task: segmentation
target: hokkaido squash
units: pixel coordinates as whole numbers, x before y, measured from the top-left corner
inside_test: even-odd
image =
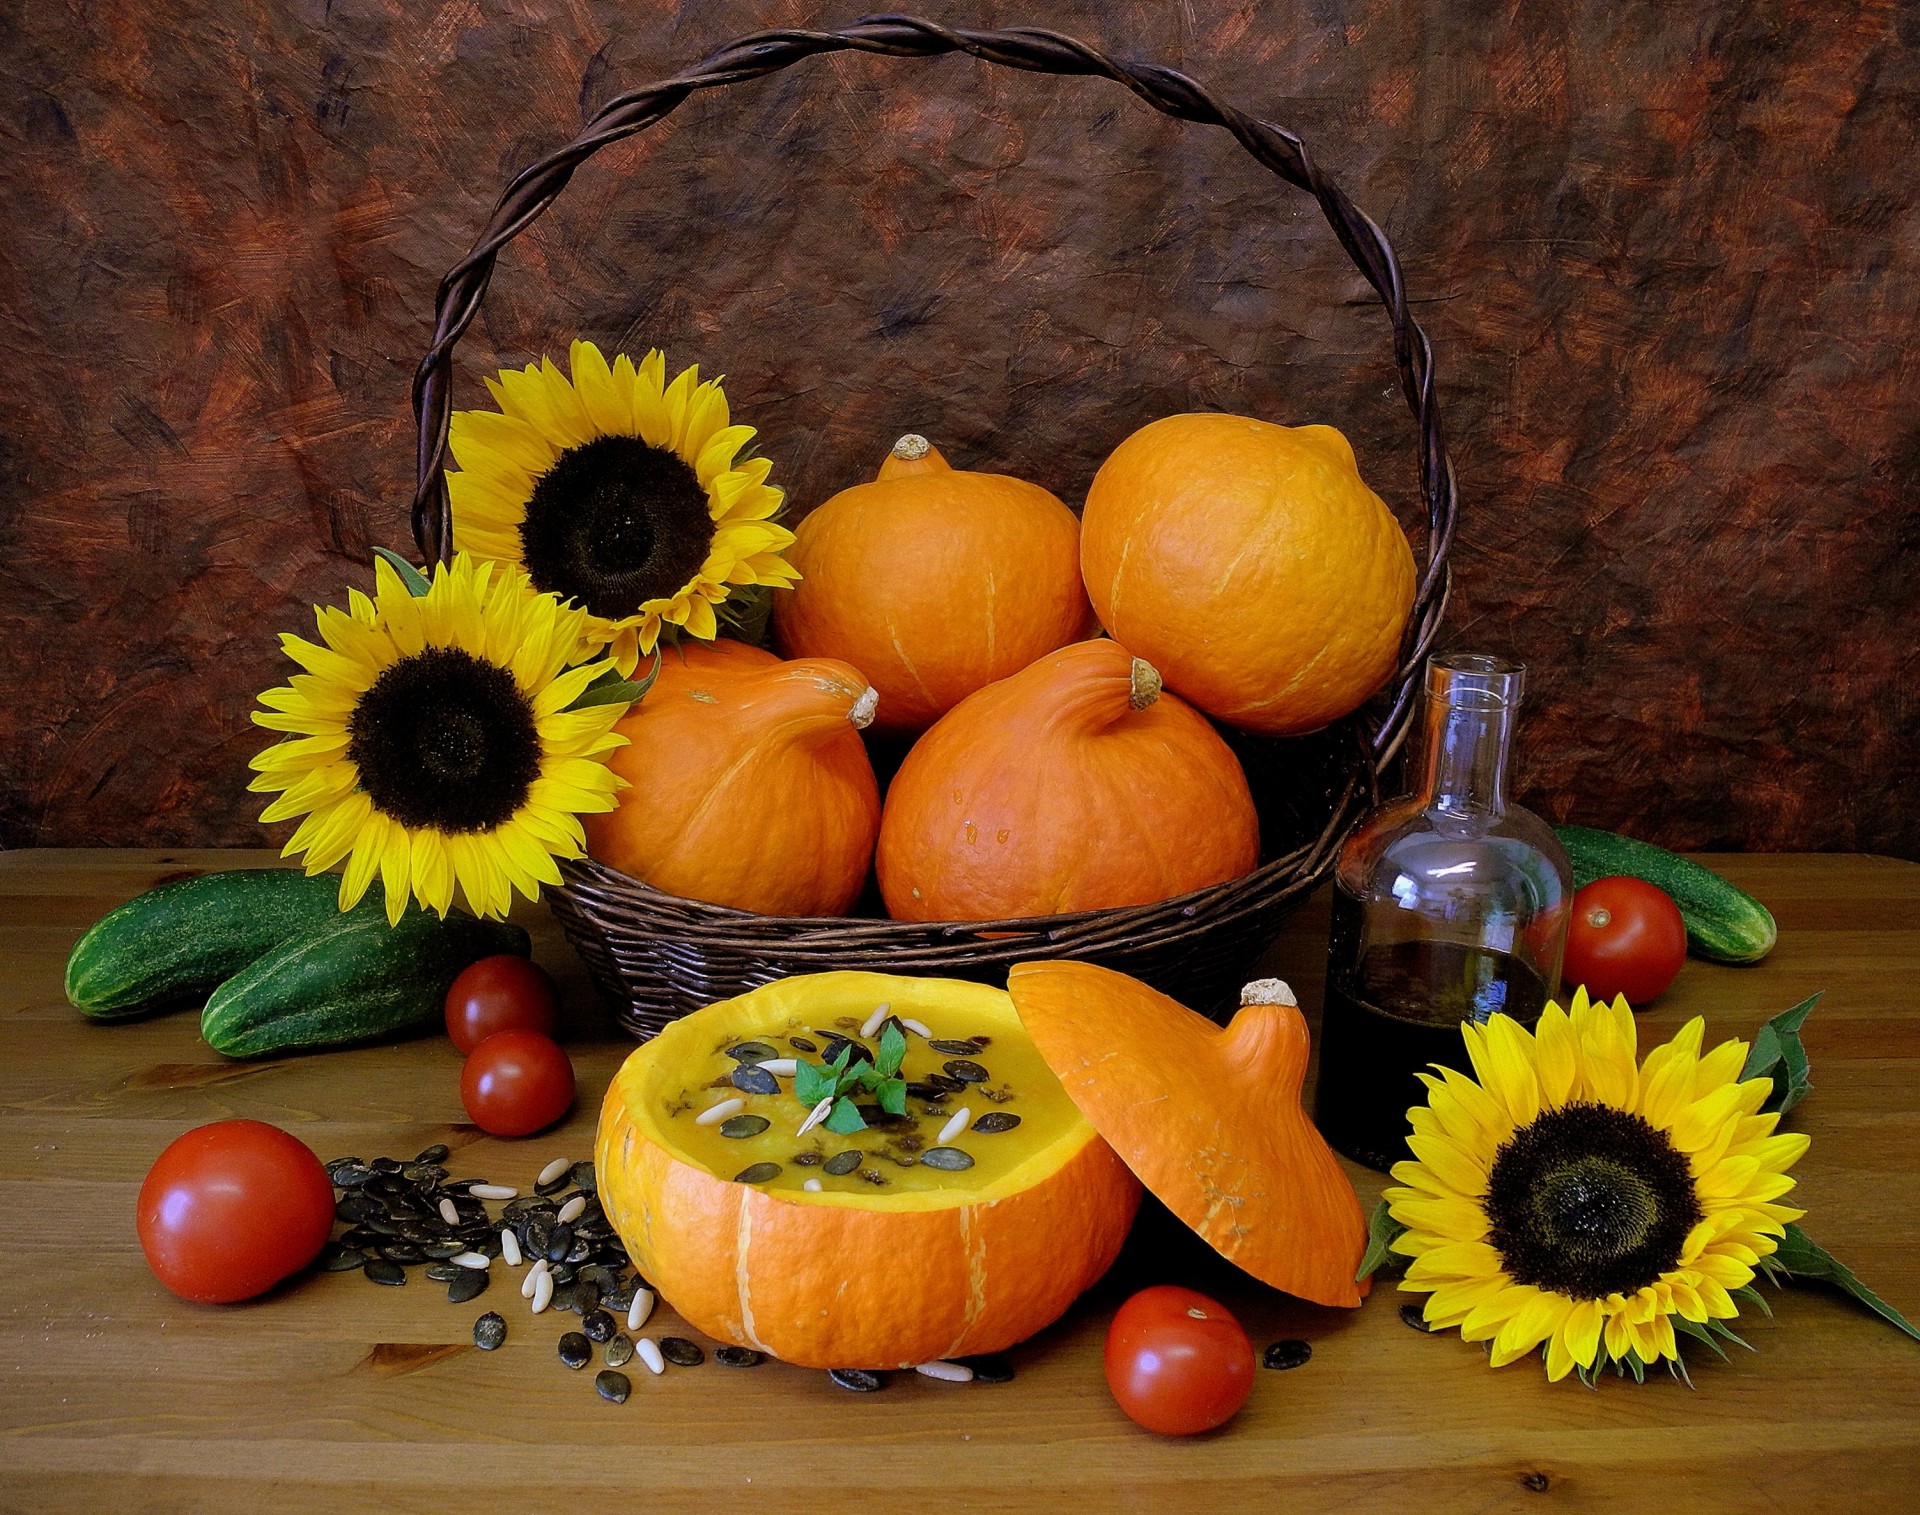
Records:
[[[879,822],[879,792],[859,731],[871,717],[876,695],[855,669],[830,660],[783,661],[760,649],[726,640],[663,649],[658,679],[615,728],[629,740],[608,761],[627,785],[614,812],[583,817],[589,855],[664,892],[765,914],[834,915],[846,913],[864,886]]]
[[[1354,1278],[1366,1245],[1367,1223],[1360,1202],[1338,1161],[1301,1106],[1302,1081],[1308,1058],[1308,1032],[1290,990],[1276,979],[1247,986],[1242,1007],[1224,1029],[1125,974],[1082,962],[1046,961],[1016,964],[1008,988],[1023,1024],[1076,1103],[1154,1195],[1227,1259],[1267,1284],[1324,1306],[1356,1306],[1368,1290]]]
[[[774,599],[773,622],[780,647],[790,656],[837,658],[852,663],[881,691],[875,729],[894,734],[921,731],[974,690],[1017,671],[1041,655],[1087,634],[1093,622],[1079,571],[1079,522],[1060,500],[1036,485],[1002,475],[953,469],[922,437],[901,437],[873,480],[837,493],[801,520],[786,556],[803,578]]]
[[[1071,645],[968,697],[915,743],[889,787],[875,862],[888,913],[906,920],[990,920],[1149,903],[1230,879],[1251,870],[1258,856],[1258,824],[1246,779],[1231,751],[1204,718],[1176,697],[1162,693],[1155,670],[1113,641],[1101,639]]]
[[[1315,731],[1355,709],[1393,674],[1416,583],[1411,548],[1387,507],[1361,480],[1351,447],[1339,430],[1321,425],[1291,428],[1233,415],[1195,414],[1163,418],[1131,434],[1104,462],[1088,491],[1083,522],[1081,569],[1094,606],[1106,631],[1157,666],[1171,688],[1205,711],[1247,731],[1279,735]]]
[[[1140,1185],[1070,1100],[1036,1052],[1004,990],[961,981],[838,972],[787,978],[684,1017],[627,1057],[603,1100],[594,1153],[601,1203],[642,1273],[692,1326],[720,1341],[759,1350],[803,1366],[885,1369],[1006,1348],[1045,1327],[1106,1270],[1120,1249],[1139,1202]],[[933,1103],[999,1115],[981,1131],[978,1119],[945,1150],[979,1158],[958,1172],[922,1161],[951,1115],[919,1113],[928,1102],[917,1092],[906,1100],[928,1137],[916,1146],[887,1126],[839,1137],[820,1127],[797,1134],[809,1111],[791,1092],[796,1074],[773,1056],[822,1062],[836,1037],[876,1057],[880,1039],[858,1033],[881,1004],[944,1040],[982,1039],[973,1055],[992,1077]],[[780,1069],[774,1094],[709,1088],[716,1074],[765,1066]],[[919,1081],[950,1058],[910,1030],[901,1072]],[[699,1116],[725,1097],[741,1100],[747,1135],[734,1135]],[[853,1171],[832,1158],[857,1152]]]

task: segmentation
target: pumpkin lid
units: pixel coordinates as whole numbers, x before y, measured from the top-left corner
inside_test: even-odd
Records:
[[[1148,1189],[1220,1254],[1264,1283],[1322,1305],[1358,1306],[1367,1291],[1354,1277],[1366,1244],[1366,1218],[1349,1178],[1300,1105],[1309,1036],[1293,995],[1279,979],[1248,985],[1242,1007],[1224,1029],[1127,975],[1079,961],[1018,963],[1010,970],[1008,990],[1028,1033],[1075,1103]]]

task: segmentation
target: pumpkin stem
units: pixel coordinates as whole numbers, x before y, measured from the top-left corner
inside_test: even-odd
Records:
[[[1132,660],[1130,674],[1130,704],[1135,711],[1147,709],[1159,698],[1162,688],[1162,679],[1158,672],[1144,660],[1136,657]]]
[[[1285,981],[1277,978],[1267,978],[1248,983],[1243,987],[1240,1003],[1242,1007],[1254,1005],[1277,1005],[1297,1007],[1299,1002],[1290,987]]]
[[[874,719],[880,693],[876,688],[868,686],[848,712],[848,719],[856,729],[866,729]]]
[[[923,435],[910,433],[899,438],[877,472],[876,477],[881,480],[950,471],[950,467],[941,454]]]

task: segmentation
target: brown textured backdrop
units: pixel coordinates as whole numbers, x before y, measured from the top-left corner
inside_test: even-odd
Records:
[[[1920,520],[1920,227],[1913,170],[1920,109],[1920,5],[1793,0],[1516,0],[986,1],[926,6],[948,22],[1048,25],[1192,71],[1233,101],[1299,131],[1395,239],[1433,339],[1464,507],[1450,641],[1520,655],[1536,668],[1520,788],[1540,809],[1690,847],[1866,848],[1920,857],[1914,696]],[[438,282],[512,170],[566,138],[603,99],[761,25],[842,22],[858,10],[790,0],[175,0],[0,0],[0,845],[257,842],[245,780],[251,695],[283,674],[272,636],[363,578],[370,544],[403,545],[412,456],[405,395]],[[464,356],[458,403],[476,403],[479,373],[588,336],[723,373],[802,509],[869,470],[897,431],[926,430],[959,462],[1023,473],[1076,502],[1103,453],[1137,423],[1179,408],[1222,408],[1346,429],[1373,484],[1411,520],[1412,433],[1392,389],[1382,319],[1307,200],[1269,178],[1222,136],[1163,120],[1106,83],[1025,77],[958,59],[921,63],[839,57],[684,106],[660,131],[595,159],[542,224],[510,250]]]

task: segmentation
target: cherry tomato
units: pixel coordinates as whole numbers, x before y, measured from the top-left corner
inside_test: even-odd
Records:
[[[1146,1429],[1168,1435],[1187,1435],[1216,1428],[1234,1415],[1248,1398],[1254,1377],[1254,1354],[1248,1338],[1237,1320],[1217,1302],[1189,1289],[1163,1285],[1141,1290],[1123,1304],[1110,1327],[1105,1346],[1105,1371],[1110,1390],[1125,1413]]]
[[[481,958],[462,971],[450,986],[445,1003],[445,1020],[449,1037],[462,1053],[471,1053],[484,1039],[508,1029],[529,1030],[551,1038],[556,1028],[557,993],[550,975],[529,959],[510,953]]]
[[[320,1161],[304,1143],[277,1127],[253,1120],[229,1120],[199,1127],[180,1136],[161,1153],[144,1180],[138,1199],[137,1222],[140,1242],[154,1274],[173,1292],[192,1301],[226,1303],[256,1296],[310,1263],[328,1240],[334,1218],[333,1186]]]
[[[1608,1001],[1621,994],[1634,1006],[1647,1004],[1667,989],[1679,972],[1686,953],[1686,929],[1675,901],[1655,886],[1633,877],[1597,878],[1574,895],[1562,976],[1569,987],[1584,985],[1590,998]]]
[[[471,1119],[489,1134],[511,1137],[525,1136],[552,1124],[567,1112],[573,1102],[575,1087],[573,1070],[566,1053],[550,1038],[529,1030],[505,1030],[485,1039],[467,1057],[461,1077],[461,1099]]]

